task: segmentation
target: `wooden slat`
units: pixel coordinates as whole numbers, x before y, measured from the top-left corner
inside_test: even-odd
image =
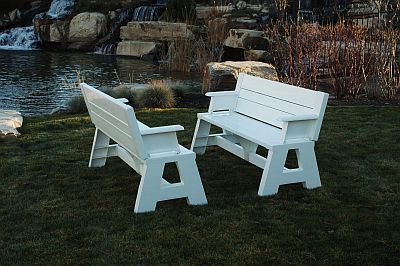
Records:
[[[282,128],[283,123],[276,119],[283,116],[291,115],[285,112],[278,110],[259,104],[249,101],[245,99],[239,98],[237,104],[236,108],[236,112],[256,119],[265,123],[267,123],[277,127]]]
[[[313,109],[309,107],[305,107],[305,106],[294,103],[268,95],[245,89],[241,89],[239,93],[239,98],[245,99],[249,101],[263,105],[273,109],[279,110],[292,115],[302,114],[306,114],[311,113]]]
[[[268,80],[258,77],[252,76],[245,74],[240,74],[244,76],[240,87],[235,90],[244,89],[256,92],[261,94],[268,95],[274,97],[278,99],[284,99],[285,101],[305,106],[305,107],[314,108],[316,103],[321,96],[315,91],[294,86],[274,81]]]
[[[148,158],[148,154],[146,153],[139,127],[144,128],[148,128],[147,126],[137,121],[134,112],[133,108],[94,88],[86,84],[82,84],[81,86],[92,122],[102,131],[124,148],[134,155],[142,159]]]
[[[111,123],[107,120],[100,115],[102,114],[97,114],[96,112],[92,112],[91,115],[92,121],[96,126],[98,128],[107,135],[120,145],[122,146],[130,152],[134,154],[138,154],[137,150],[133,144],[133,139],[131,135],[126,133],[115,125],[116,124]]]

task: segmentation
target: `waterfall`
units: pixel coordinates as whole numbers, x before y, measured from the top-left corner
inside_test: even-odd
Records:
[[[165,9],[165,6],[163,5],[155,5],[151,6],[142,6],[138,7],[135,9],[133,17],[133,21],[156,21]]]
[[[95,48],[94,53],[97,54],[115,54],[116,48],[116,44],[114,43],[118,42],[119,36],[119,30],[122,25],[126,25],[131,19],[134,13],[134,9],[133,7],[129,7],[118,12],[115,19],[111,25],[111,29],[109,33],[105,36]]]
[[[34,32],[33,25],[28,27],[23,27],[15,28],[0,32],[0,49],[26,50],[36,49],[35,48],[39,41],[37,37]]]
[[[76,2],[75,0],[53,0],[47,14],[48,17],[54,19],[62,18],[67,16],[70,15]]]
[[[29,26],[25,27],[14,28],[1,32],[0,33],[0,49],[26,50],[29,50],[37,48],[39,41],[34,31],[34,26]],[[70,15],[77,0],[53,0],[49,9],[47,13],[44,13],[36,15],[39,18],[43,18],[58,19]]]
[[[116,46],[116,44],[103,44],[99,46],[97,46],[96,45],[94,54],[104,54],[106,55],[115,54]]]

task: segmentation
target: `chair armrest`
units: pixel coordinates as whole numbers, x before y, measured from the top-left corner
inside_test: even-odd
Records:
[[[208,111],[210,113],[217,111],[224,111],[228,110],[230,111],[234,109],[236,105],[238,94],[236,91],[222,91],[218,92],[209,92],[205,95],[211,97],[211,99]]]
[[[128,99],[124,98],[117,98],[116,100],[123,103],[127,103],[130,101]]]
[[[180,125],[171,125],[169,126],[163,126],[159,127],[147,128],[141,129],[141,134],[144,135],[149,135],[158,134],[167,133],[179,131],[185,130],[183,129],[185,128]]]
[[[284,122],[302,121],[305,120],[315,120],[319,118],[319,116],[315,114],[304,114],[300,115],[292,116],[287,116],[279,117],[278,120]]]

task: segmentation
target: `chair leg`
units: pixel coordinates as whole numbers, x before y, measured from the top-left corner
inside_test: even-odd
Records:
[[[149,212],[155,210],[158,199],[160,188],[161,181],[164,169],[165,163],[160,160],[147,160],[141,179],[135,203],[134,212],[137,213]]]
[[[288,149],[279,146],[273,148],[268,151],[268,155],[266,164],[264,168],[259,188],[258,193],[259,196],[264,196],[273,195],[278,193],[279,186],[281,185],[280,179],[282,175],[288,152]]]
[[[101,167],[105,165],[107,157],[108,149],[110,138],[100,130],[97,127],[96,129],[92,146],[92,149],[89,162],[89,167]]]
[[[207,204],[207,200],[196,163],[195,160],[195,154],[193,154],[177,161],[176,163],[180,177],[181,181],[184,185],[184,189],[187,196],[187,200],[188,204],[193,205],[202,205]]]
[[[305,179],[302,183],[305,188],[309,189],[313,189],[321,186],[320,176],[319,174],[317,162],[314,149],[314,142],[309,142],[311,143],[306,143],[300,148],[296,150],[296,154],[298,159],[299,168],[302,168]]]
[[[191,150],[198,154],[204,154],[206,149],[207,144],[211,126],[211,124],[203,120],[199,119],[197,121],[195,130],[191,146]]]

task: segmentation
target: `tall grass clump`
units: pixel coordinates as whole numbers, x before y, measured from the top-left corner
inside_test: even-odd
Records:
[[[134,106],[136,102],[137,94],[136,96],[136,91],[130,86],[126,84],[123,84],[118,86],[113,89],[109,90],[108,94],[115,98],[124,98],[128,99],[130,105]]]
[[[71,114],[78,114],[85,113],[87,112],[87,108],[85,103],[84,98],[81,94],[80,96],[75,96],[69,99],[69,100],[67,103],[68,112]]]
[[[176,103],[174,94],[171,88],[165,80],[153,80],[148,83],[149,87],[143,90],[140,94],[138,98],[138,102],[141,107],[152,108],[170,108],[174,107]]]

